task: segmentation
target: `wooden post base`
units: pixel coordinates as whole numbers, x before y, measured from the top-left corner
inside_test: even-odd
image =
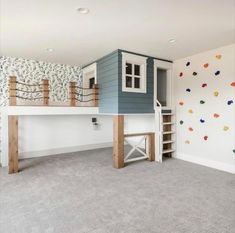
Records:
[[[8,116],[8,137],[9,143],[8,141],[9,147],[9,174],[16,173],[18,172],[18,116]]]
[[[123,168],[124,166],[124,116],[122,115],[118,115],[113,117],[113,167],[116,168]]]
[[[151,161],[155,161],[155,134],[153,133],[149,133],[151,134],[148,134],[147,139],[148,153],[149,159],[147,160]]]

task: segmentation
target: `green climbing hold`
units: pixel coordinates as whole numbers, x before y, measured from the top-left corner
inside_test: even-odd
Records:
[[[184,123],[181,119],[180,124],[182,125]]]
[[[201,100],[200,103],[201,104],[205,104],[205,101]]]
[[[235,154],[235,149],[233,149],[233,153]]]
[[[196,76],[197,74],[197,72],[193,72],[193,76]]]

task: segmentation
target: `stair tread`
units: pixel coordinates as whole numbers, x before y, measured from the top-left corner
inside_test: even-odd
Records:
[[[173,113],[162,113],[162,116],[168,116],[175,115]]]
[[[174,152],[174,149],[166,149],[168,150],[163,150],[163,154],[166,153]]]
[[[168,141],[163,141],[163,144],[166,144],[176,142],[173,140],[166,140]]]
[[[163,125],[167,125],[176,124],[174,122],[163,122]]]
[[[163,132],[163,134],[168,134],[175,133],[175,131],[167,131]]]

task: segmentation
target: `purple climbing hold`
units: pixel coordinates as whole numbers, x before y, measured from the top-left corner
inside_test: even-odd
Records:
[[[186,66],[189,66],[190,64],[190,62],[188,62],[187,61]]]

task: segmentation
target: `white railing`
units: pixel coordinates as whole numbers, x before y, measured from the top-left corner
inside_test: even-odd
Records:
[[[162,144],[163,140],[162,136],[163,138],[162,131],[163,133],[162,110],[162,106],[160,102],[156,99],[155,112],[155,147],[156,152],[155,161],[160,162],[162,162],[162,149],[163,145]]]

